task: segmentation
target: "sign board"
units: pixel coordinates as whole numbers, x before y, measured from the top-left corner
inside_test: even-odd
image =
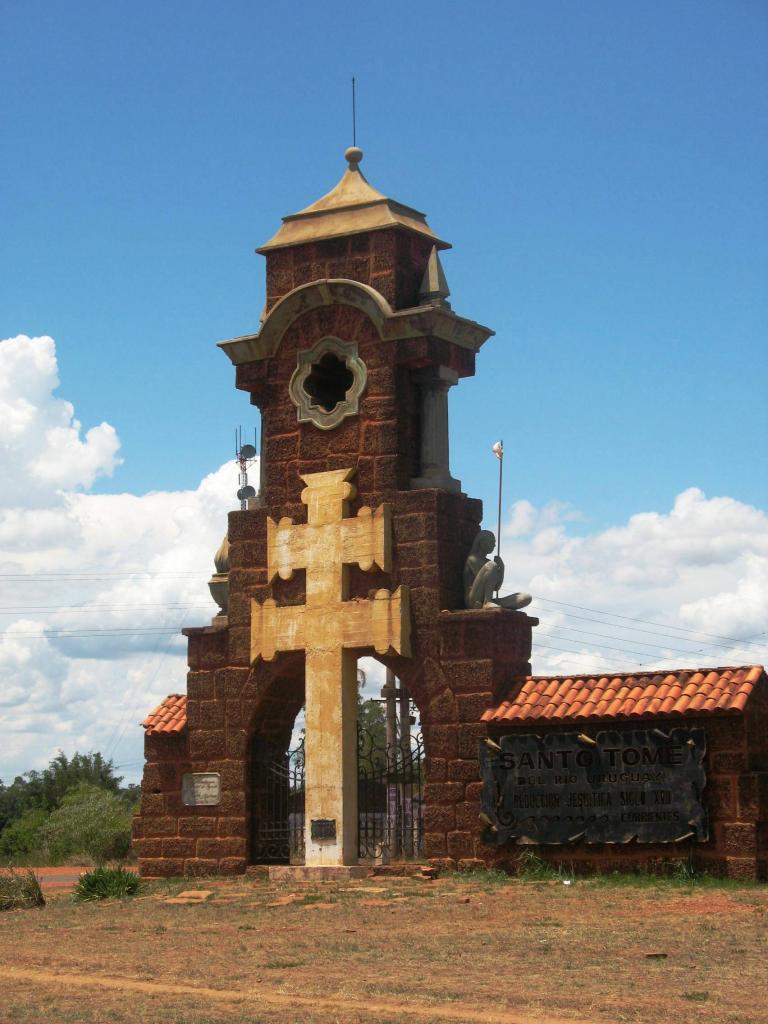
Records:
[[[219,805],[221,798],[220,773],[185,773],[182,778],[182,803],[187,806],[206,806]]]
[[[490,822],[482,838],[487,843],[561,844],[581,840],[587,843],[672,842],[688,838],[708,840],[708,821],[702,797],[706,781],[703,759],[707,747],[703,728],[675,728],[670,731],[630,729],[600,732],[592,741],[577,732],[507,735],[500,740],[501,751],[493,751],[482,741],[479,747],[483,785],[481,800],[483,814]]]
[[[312,819],[311,824],[310,835],[312,840],[336,839],[336,819]]]

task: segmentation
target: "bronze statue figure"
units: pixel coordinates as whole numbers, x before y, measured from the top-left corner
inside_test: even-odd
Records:
[[[495,556],[492,560],[487,557],[495,546],[495,536],[491,531],[482,530],[476,536],[465,564],[463,577],[465,605],[466,609],[478,609],[488,607],[498,607],[508,609],[520,609],[531,603],[532,595],[522,592],[494,598],[493,594],[498,592],[504,579],[504,564],[500,556]]]

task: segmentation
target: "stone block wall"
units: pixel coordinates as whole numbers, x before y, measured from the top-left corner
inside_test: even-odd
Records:
[[[522,845],[488,846],[481,841],[483,826],[478,818],[481,784],[478,780],[477,745],[472,759],[462,766],[460,761],[448,761],[441,770],[449,789],[436,791],[446,805],[455,799],[457,829],[447,834],[444,842],[429,835],[429,852],[434,862],[447,868],[496,867],[515,873],[520,854],[527,850],[547,862],[573,872],[667,870],[690,859],[697,869],[729,878],[768,879],[768,760],[764,738],[768,735],[768,711],[765,695],[755,693],[744,714],[719,717],[711,714],[681,718],[653,718],[651,725],[665,731],[677,727],[703,727],[707,737],[705,801],[710,819],[710,840],[702,843],[689,840],[666,844],[610,844]],[[641,728],[652,720],[638,718],[627,721],[580,720],[578,728],[591,737],[607,728]],[[507,731],[543,733],[571,729],[574,723],[532,721],[525,727]],[[457,777],[463,770],[468,774],[472,763],[475,777],[465,781],[463,802],[458,802]],[[506,730],[496,725],[477,733],[499,740]],[[429,809],[430,820],[449,821],[449,814]]]
[[[428,238],[399,228],[391,228],[303,244],[267,252],[267,311],[293,289],[307,283],[329,278],[354,280],[373,287],[385,297],[394,310],[418,306],[419,289],[433,244]]]

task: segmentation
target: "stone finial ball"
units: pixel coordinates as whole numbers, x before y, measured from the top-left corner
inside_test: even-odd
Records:
[[[363,158],[363,152],[359,147],[351,146],[345,152],[345,158],[348,162],[351,168],[355,168]]]

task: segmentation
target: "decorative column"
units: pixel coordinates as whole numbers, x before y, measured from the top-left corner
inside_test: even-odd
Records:
[[[457,383],[458,378],[455,372],[444,366],[440,366],[419,371],[416,376],[421,392],[421,415],[420,476],[411,480],[411,488],[438,488],[454,491],[461,491],[461,483],[451,476],[449,466],[448,399],[448,389]]]
[[[264,422],[264,412],[259,408],[260,419],[259,428],[259,487],[254,506],[252,507],[260,508],[265,506],[266,483],[267,479],[266,472],[266,452]]]

